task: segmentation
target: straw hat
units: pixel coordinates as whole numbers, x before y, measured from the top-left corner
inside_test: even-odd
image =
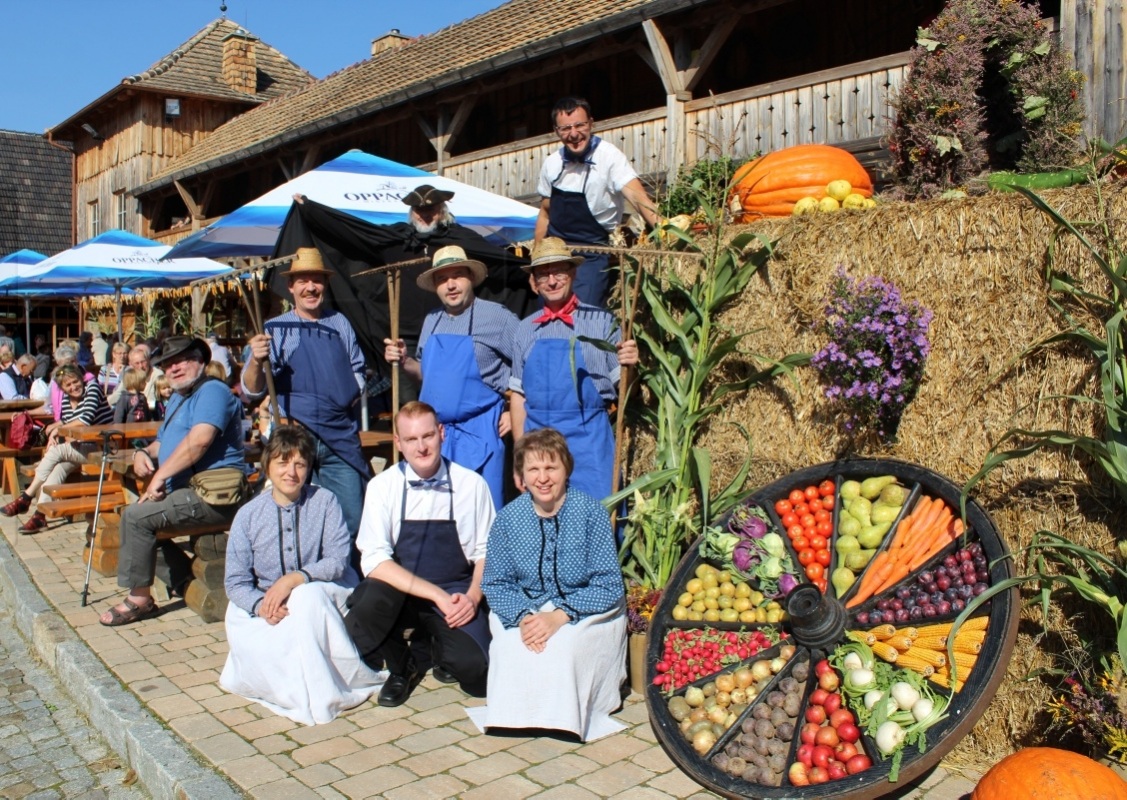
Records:
[[[454,192],[441,190],[424,183],[402,198],[403,203],[412,207],[428,207],[447,202],[454,197]]]
[[[446,246],[437,250],[433,256],[432,267],[421,273],[416,280],[417,285],[424,290],[436,291],[434,278],[439,271],[454,267],[465,267],[470,270],[474,287],[479,286],[485,279],[487,275],[486,266],[480,261],[468,259],[463,248],[456,246]]]
[[[527,272],[531,272],[535,267],[554,263],[565,262],[577,266],[585,261],[584,256],[573,256],[571,251],[563,240],[556,237],[546,237],[534,245],[531,252],[531,264],[521,266]]]
[[[280,274],[283,278],[292,279],[304,276],[317,275],[331,276],[333,271],[325,268],[321,255],[318,249],[314,247],[303,247],[297,249],[294,260],[290,263],[290,269]]]

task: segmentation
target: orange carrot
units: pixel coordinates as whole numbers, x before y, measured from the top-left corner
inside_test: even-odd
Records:
[[[862,577],[857,591],[850,600],[846,603],[846,607],[851,608],[863,602],[872,596],[877,586],[883,582],[891,570],[892,564],[887,550],[877,554]]]
[[[908,563],[903,561],[894,562],[885,581],[878,587],[874,593],[878,594],[891,588],[904,579],[910,574],[910,569]]]

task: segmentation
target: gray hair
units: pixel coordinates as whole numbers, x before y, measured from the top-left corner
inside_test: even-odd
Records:
[[[16,362],[17,366],[33,366],[37,364],[36,358],[32,355],[25,353],[18,358]]]
[[[70,364],[77,364],[77,349],[69,344],[63,343],[58,346],[54,352],[54,359],[57,365]]]

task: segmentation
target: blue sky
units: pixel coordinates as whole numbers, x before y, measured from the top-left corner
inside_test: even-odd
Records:
[[[62,121],[115,86],[122,78],[143,71],[220,15],[220,0],[0,0],[0,129],[40,133]],[[428,34],[502,4],[502,0],[432,0],[423,3],[398,0],[227,0],[227,18],[239,23],[319,78],[369,57],[371,40],[394,28],[409,36]]]

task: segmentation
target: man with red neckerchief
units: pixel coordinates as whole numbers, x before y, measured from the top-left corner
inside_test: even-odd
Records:
[[[551,426],[564,435],[576,463],[569,484],[598,499],[607,496],[611,491],[615,444],[607,408],[616,399],[620,368],[638,363],[638,347],[633,340],[622,341],[617,321],[609,311],[582,303],[573,290],[577,267],[584,260],[582,256],[573,256],[563,240],[548,236],[534,246],[530,266],[523,268],[530,273],[530,284],[543,301],[543,309],[522,320],[514,337],[511,409],[513,436],[518,440],[526,432]],[[576,337],[605,340],[617,348],[612,354]]]

